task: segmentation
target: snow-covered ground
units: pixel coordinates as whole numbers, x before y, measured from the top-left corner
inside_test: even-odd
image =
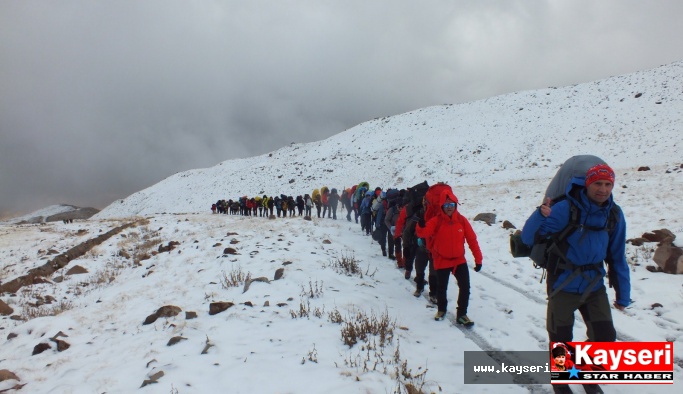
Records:
[[[575,154],[596,154],[611,163],[617,173],[614,195],[626,214],[629,239],[664,227],[683,237],[680,197],[683,193],[683,159],[680,155],[683,108],[680,89],[682,63],[585,85],[516,94],[458,106],[435,107],[366,123],[319,143],[291,146],[261,157],[223,162],[216,167],[180,173],[110,206],[88,221],[34,225],[0,224],[0,280],[5,283],[50,260],[49,249],[60,253],[123,224],[144,217],[140,224],[122,231],[52,275],[49,283],[22,288],[16,295],[2,294],[0,299],[14,309],[14,315],[32,318],[26,322],[3,317],[0,321],[0,370],[11,370],[19,379],[0,382],[0,390],[25,384],[18,392],[45,393],[143,392],[168,393],[402,393],[408,383],[421,386],[424,392],[550,392],[549,386],[463,384],[463,352],[471,350],[523,351],[548,349],[545,327],[545,286],[528,258],[511,258],[508,231],[501,226],[505,219],[520,228],[539,201],[558,165]],[[471,272],[472,285],[469,315],[477,324],[470,330],[460,330],[449,320],[433,321],[435,310],[424,298],[413,298],[414,285],[352,221],[313,218],[310,222],[299,217],[274,219],[210,214],[209,206],[214,200],[245,195],[305,194],[324,185],[339,188],[367,180],[372,187],[405,187],[423,180],[449,182],[462,203],[460,211],[473,222],[485,260],[482,273]],[[612,310],[620,341],[675,341],[675,385],[602,386],[606,393],[681,393],[683,321],[683,276],[648,272],[654,245],[628,246],[626,254],[631,267],[633,305],[624,312]],[[376,335],[351,347],[344,343],[343,330],[360,317],[375,318],[392,336],[384,343]],[[176,305],[182,312],[145,325],[146,318],[165,305]],[[176,241],[174,249],[135,263],[137,253]],[[208,314],[212,302],[231,302],[235,305],[220,314]],[[348,275],[340,268],[340,261],[356,260],[360,273]],[[472,221],[476,213],[496,213],[496,225]],[[579,318],[574,329],[576,341],[585,339],[585,328]],[[449,310],[454,310],[457,285],[450,281]],[[86,268],[87,274],[64,275],[75,264]],[[31,353],[40,342],[52,347],[36,356]],[[60,352],[52,339],[66,341],[71,347]],[[245,292],[245,276],[269,280],[253,282]],[[396,375],[404,361],[410,373]],[[284,268],[282,279],[273,280],[279,268]],[[230,246],[238,254],[223,254]],[[141,388],[145,380],[157,381]]]

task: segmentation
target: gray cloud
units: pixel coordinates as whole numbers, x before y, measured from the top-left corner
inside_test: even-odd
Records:
[[[32,1],[0,2],[0,213],[30,211],[59,202],[100,208],[179,171],[215,165],[224,160],[266,153],[294,141],[307,142],[322,139],[369,119],[438,104],[467,102],[509,92],[578,83],[658,66],[683,59],[683,25],[675,18],[683,13],[683,3],[674,0],[645,2],[632,0],[581,1],[397,1],[248,1],[132,1],[98,2],[75,0],[58,2]]]

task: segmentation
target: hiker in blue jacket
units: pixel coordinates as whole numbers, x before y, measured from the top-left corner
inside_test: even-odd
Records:
[[[572,214],[576,215],[574,221],[577,225],[564,242],[559,242],[559,252],[551,253],[548,258],[548,285],[547,330],[551,342],[573,341],[574,311],[579,310],[586,324],[588,341],[616,341],[616,335],[604,281],[606,272],[603,261],[610,267],[609,274],[610,284],[616,292],[615,308],[622,310],[630,304],[630,273],[625,254],[626,225],[623,213],[613,200],[612,192],[615,178],[614,171],[605,164],[598,164],[588,170],[585,177],[575,177],[567,188],[565,197],[550,208],[547,204],[535,211],[527,221],[522,232],[522,241],[530,246],[545,236],[559,233],[572,223]]]

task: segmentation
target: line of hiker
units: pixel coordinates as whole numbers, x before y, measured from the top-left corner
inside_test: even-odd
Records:
[[[384,191],[379,186],[371,191],[368,182],[363,182],[348,190],[351,205],[348,209],[347,220],[351,220],[352,210],[357,224],[360,216],[361,231],[379,243],[383,255],[396,262],[397,268],[403,269],[405,279],[410,280],[414,271],[415,297],[420,297],[428,285],[429,291],[429,300],[438,307],[434,320],[443,320],[447,310],[447,290],[451,273],[455,276],[459,290],[457,299],[456,322],[469,327],[474,324],[467,315],[470,292],[469,271],[467,267],[465,253],[465,242],[469,247],[475,261],[475,271],[481,271],[483,258],[476,236],[468,220],[457,211],[458,200],[449,185],[440,182],[430,187],[426,181],[406,189],[389,188]]]
[[[325,217],[337,220],[337,210],[341,197],[338,193],[336,188],[322,187],[324,188],[314,190],[311,194],[298,195],[296,198],[282,194],[278,196],[270,197],[267,195],[252,197],[245,196],[237,198],[234,200],[219,200],[211,206],[211,211],[215,214],[224,214],[259,217],[280,217],[311,216],[313,207],[315,206],[318,218]]]

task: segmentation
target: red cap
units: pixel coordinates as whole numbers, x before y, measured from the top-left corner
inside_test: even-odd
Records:
[[[595,182],[600,180],[607,181],[614,183],[615,179],[615,174],[613,170],[606,164],[599,164],[592,167],[588,170],[586,174],[585,185],[587,187],[591,184]]]

